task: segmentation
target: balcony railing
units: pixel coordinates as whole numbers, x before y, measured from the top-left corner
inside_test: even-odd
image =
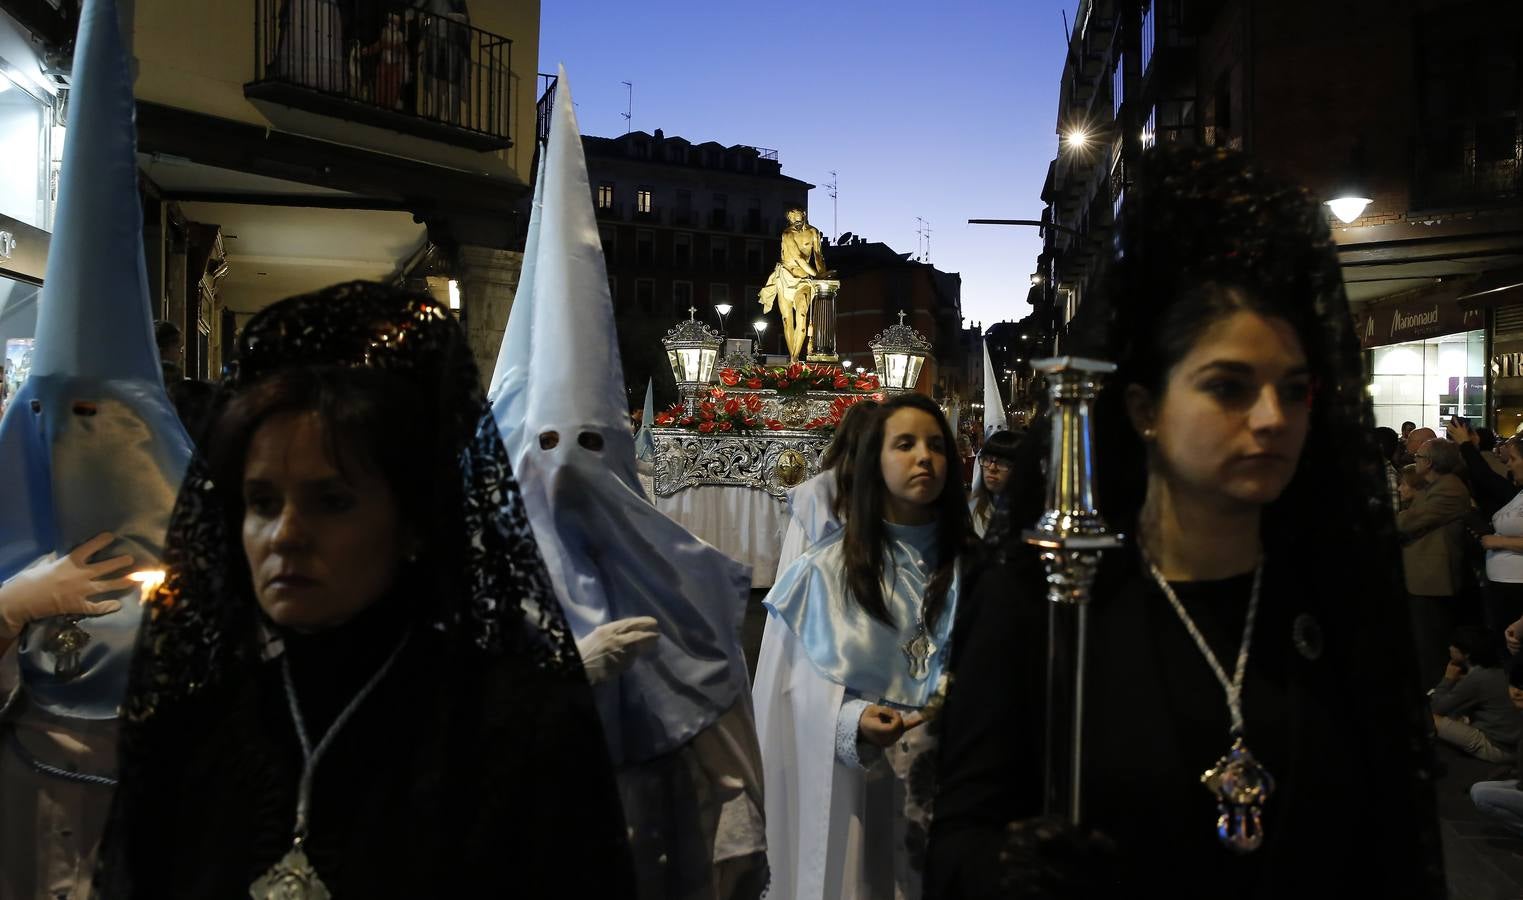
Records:
[[[255,79],[244,87],[245,96],[481,150],[498,150],[512,145],[508,104],[512,40],[472,26],[460,19],[408,8],[380,11],[381,4],[355,4],[342,7],[333,0],[255,0]]]

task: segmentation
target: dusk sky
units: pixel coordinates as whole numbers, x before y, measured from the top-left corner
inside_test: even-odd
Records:
[[[827,236],[848,231],[914,255],[920,246],[917,216],[931,225],[929,262],[962,276],[962,310],[968,324],[1021,318],[1031,310],[1025,301],[1040,245],[1036,228],[967,225],[968,218],[1040,218],[1042,181],[1057,146],[1056,109],[1064,46],[1062,11],[1072,20],[1077,0],[949,0],[772,4],[657,0],[649,5],[609,0],[550,0],[542,5],[540,72],[565,64],[583,134],[613,137],[626,132],[627,81],[633,82],[633,129],[690,139],[777,149],[784,173],[816,185],[810,196],[811,221]],[[826,186],[834,169],[839,174],[838,226]]]

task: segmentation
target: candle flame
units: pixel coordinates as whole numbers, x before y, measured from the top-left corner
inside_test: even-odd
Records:
[[[164,569],[152,569],[129,573],[126,577],[130,580],[140,583],[140,603],[145,603],[150,595],[165,581],[166,573]]]

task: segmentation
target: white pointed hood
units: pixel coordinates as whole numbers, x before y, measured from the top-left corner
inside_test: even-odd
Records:
[[[995,375],[994,369],[987,342],[985,340],[983,349],[984,401],[984,439],[994,432],[1008,429],[1008,423],[998,380]]]
[[[619,764],[648,760],[683,745],[743,698],[748,679],[738,637],[750,583],[750,570],[702,542],[650,505],[638,483],[611,299],[582,146],[564,69],[559,73],[544,167],[533,275],[529,339],[520,347],[522,309],[515,305],[503,346],[509,373],[516,371],[527,346],[527,379],[522,422],[513,421],[513,382],[506,378],[494,404],[534,532],[572,631],[579,640],[606,622],[633,616],[655,616],[662,631],[655,648],[620,676],[594,688],[612,758]]]
[[[545,179],[546,154],[542,151],[538,161],[523,261],[503,340],[489,384],[488,396],[506,447],[511,451],[521,429],[526,410],[532,326],[535,273],[537,268]]]

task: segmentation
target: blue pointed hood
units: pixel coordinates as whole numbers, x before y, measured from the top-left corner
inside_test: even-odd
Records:
[[[86,0],[82,11],[74,61],[69,133],[63,157],[56,220],[39,308],[33,369],[0,421],[0,578],[7,578],[45,553],[64,553],[101,531],[114,531],[119,539],[100,555],[132,554],[139,569],[160,567],[167,521],[192,448],[166,395],[156,349],[146,277],[135,159],[132,87],[113,0]],[[57,714],[100,719],[116,716],[141,610],[124,596],[121,611],[79,623],[90,639],[72,672],[53,656],[48,642],[61,626],[54,620],[35,623],[24,631],[19,648],[23,681],[36,704]]]
[[[653,379],[648,381],[641,422],[641,426],[635,440],[636,459],[646,462],[654,462],[655,455],[653,430],[655,415],[654,404]]]

